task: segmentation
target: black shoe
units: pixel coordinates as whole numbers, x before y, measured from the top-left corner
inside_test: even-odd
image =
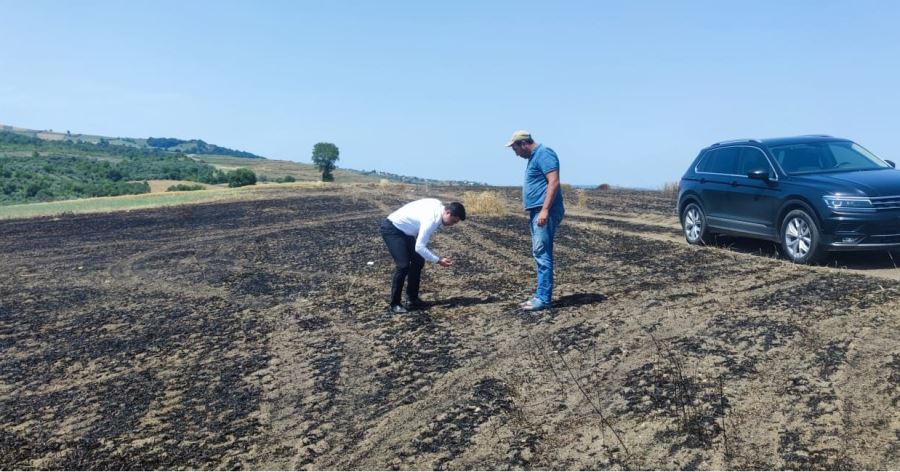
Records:
[[[395,314],[404,314],[408,313],[408,310],[401,305],[393,305],[389,307],[389,312]]]
[[[408,309],[413,310],[419,310],[424,309],[428,307],[427,303],[418,298],[416,298],[408,301],[407,305],[406,305]]]

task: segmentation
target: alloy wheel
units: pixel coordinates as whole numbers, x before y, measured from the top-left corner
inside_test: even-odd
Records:
[[[698,241],[703,231],[703,220],[699,209],[695,206],[691,206],[685,213],[684,222],[684,229],[686,238],[691,242]]]
[[[801,217],[797,216],[788,221],[784,235],[785,248],[792,260],[802,259],[810,252],[812,241],[811,231],[807,221]]]

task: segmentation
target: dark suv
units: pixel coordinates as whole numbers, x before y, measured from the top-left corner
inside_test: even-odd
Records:
[[[679,191],[678,210],[686,239],[691,245],[709,242],[712,234],[719,233],[758,238],[779,242],[788,258],[797,263],[812,263],[827,251],[885,249],[900,247],[900,173],[893,162],[882,160],[852,141],[822,135],[760,140],[739,140],[716,143],[702,150],[682,178]]]

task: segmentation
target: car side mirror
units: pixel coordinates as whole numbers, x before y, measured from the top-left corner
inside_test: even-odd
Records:
[[[892,168],[896,168],[896,164],[892,161],[890,160],[886,160],[884,161],[892,167]]]
[[[770,177],[768,171],[764,170],[754,170],[747,173],[748,178],[753,179],[765,181],[769,181]]]

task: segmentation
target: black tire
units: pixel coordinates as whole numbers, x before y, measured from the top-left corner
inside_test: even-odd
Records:
[[[799,264],[811,264],[819,260],[825,252],[821,245],[820,231],[815,219],[804,209],[795,209],[786,214],[781,224],[780,241],[786,257],[793,262]]]
[[[681,215],[681,221],[685,238],[688,243],[694,245],[705,245],[710,241],[711,237],[706,224],[705,214],[702,208],[697,204],[692,202],[686,205]]]

